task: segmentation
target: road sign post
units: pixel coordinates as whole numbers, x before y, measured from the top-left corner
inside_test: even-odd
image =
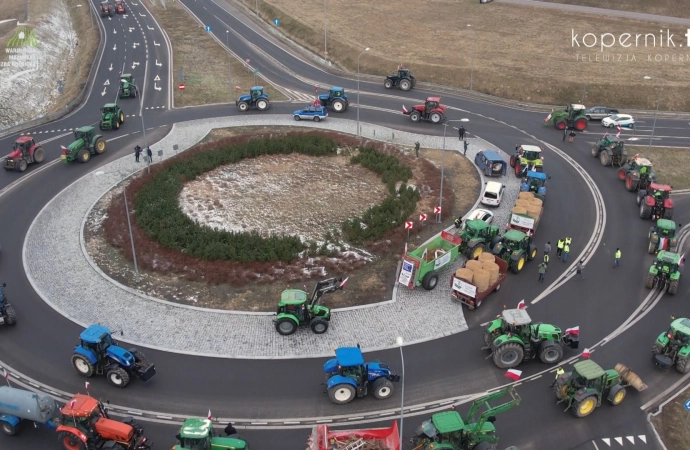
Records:
[[[411,222],[407,221],[406,223],[405,221],[405,228],[407,231],[407,237],[409,241],[409,237],[410,231],[413,227],[413,222]]]
[[[425,222],[427,219],[427,215],[425,214],[420,214],[419,219],[421,228],[422,227],[423,227]]]
[[[434,208],[434,215],[435,213],[437,223],[440,223],[441,221],[441,213],[442,209],[441,206],[438,206]]]

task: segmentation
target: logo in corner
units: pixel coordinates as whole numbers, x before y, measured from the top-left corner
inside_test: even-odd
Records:
[[[38,47],[39,43],[36,36],[36,29],[26,26],[24,27],[18,28],[9,40],[7,46],[9,48]]]

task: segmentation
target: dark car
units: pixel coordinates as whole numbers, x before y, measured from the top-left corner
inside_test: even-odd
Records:
[[[479,168],[482,173],[486,176],[498,176],[505,175],[507,170],[507,164],[497,152],[493,150],[480,150],[475,157],[475,163]]]
[[[600,120],[614,114],[618,114],[619,112],[617,109],[600,106],[595,106],[589,108],[585,110],[585,114],[588,120]]]

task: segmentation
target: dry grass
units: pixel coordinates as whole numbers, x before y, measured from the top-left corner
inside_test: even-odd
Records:
[[[690,161],[690,148],[674,148],[652,147],[650,159],[654,166],[654,170],[657,174],[659,181],[672,186],[676,190],[690,188],[690,178],[688,175],[687,168]],[[629,155],[639,154],[646,157],[647,153],[647,146],[626,146]]]
[[[474,59],[473,89],[496,96],[540,103],[563,104],[581,99],[583,84],[587,82],[587,103],[609,104],[621,107],[652,109],[656,94],[644,84],[643,76],[648,75],[663,81],[665,90],[671,93],[661,109],[690,110],[690,99],[685,93],[690,76],[687,66],[690,53],[684,46],[673,52],[662,49],[627,48],[617,47],[605,55],[616,57],[616,62],[602,62],[603,54],[596,48],[572,48],[571,28],[583,33],[655,33],[668,26],[624,19],[575,14],[558,10],[494,3],[487,7],[474,0],[427,0],[423,7],[415,0],[391,2],[362,0],[328,0],[328,57],[349,70],[356,70],[357,57],[363,48],[371,46],[371,52],[361,57],[361,72],[382,75],[393,71],[402,62],[422,81],[468,88]],[[262,18],[268,22],[280,17],[282,31],[316,53],[323,54],[324,40],[324,11],[322,7],[304,8],[302,0],[266,0],[259,3]],[[683,55],[686,61],[657,63],[647,60],[647,53]],[[676,42],[680,43],[686,30],[676,27]],[[599,56],[599,62],[581,61],[583,53],[587,58]],[[255,0],[237,0],[254,9]],[[624,61],[634,55],[635,61]]]
[[[660,435],[666,447],[670,450],[677,450],[688,449],[688,438],[690,435],[690,424],[684,431],[684,428],[689,412],[685,410],[684,403],[690,396],[690,388],[683,393],[681,393],[668,404],[663,407],[662,414],[652,418],[652,422],[657,431]]]
[[[155,0],[148,0],[147,7],[168,35],[172,45],[173,53],[174,98],[176,106],[188,106],[221,103],[234,103],[238,95],[248,93],[250,88],[254,84],[254,75],[243,63],[232,57],[223,49],[185,9],[176,2]],[[273,101],[287,100],[284,95],[257,77],[256,84],[263,84],[265,90]],[[184,80],[186,88],[183,92],[177,89],[179,68],[183,70]],[[242,90],[236,91],[235,86],[239,86]],[[229,47],[233,48],[232,39]]]
[[[656,0],[652,1],[646,0],[539,0],[547,2],[575,5],[636,12],[666,16],[685,18],[690,17],[690,3],[677,0]]]

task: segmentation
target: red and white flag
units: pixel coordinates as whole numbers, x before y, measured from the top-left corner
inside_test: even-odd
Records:
[[[607,131],[603,136],[602,140],[603,139],[606,139],[608,135]]]
[[[210,409],[209,409],[207,417],[208,420],[212,420],[212,414]]]
[[[517,306],[517,309],[524,309],[526,308],[526,304],[524,300],[524,299],[520,301]]]
[[[88,392],[90,385],[90,384],[87,380],[85,383],[85,388],[87,392]]]
[[[667,246],[669,242],[669,241],[667,238],[661,237],[659,243],[659,248],[663,250],[667,250]]]
[[[586,359],[589,359],[590,355],[590,350],[587,348],[586,347],[582,353],[582,357]]]
[[[241,87],[239,86],[235,86],[235,90],[237,91],[241,91]]]
[[[505,374],[505,378],[506,377],[514,381],[518,381],[521,377],[522,371],[517,370],[513,369],[509,369]]]
[[[61,145],[61,149],[63,152],[64,154],[68,149],[66,147]]]
[[[620,134],[621,130],[621,125],[619,124],[617,124],[617,130]]]
[[[76,399],[74,399],[70,401],[69,406],[70,404],[70,409],[74,409],[74,407],[76,403]]]
[[[403,104],[402,107],[403,114],[408,114],[409,112],[405,106]]]
[[[9,373],[6,371],[7,370],[3,368],[2,371],[2,375],[7,381],[9,377]]]
[[[616,137],[619,138],[621,133],[621,128],[620,124],[618,125],[617,126],[617,133]]]
[[[345,286],[349,278],[350,277],[346,277],[342,282],[340,285],[341,288]]]
[[[319,90],[318,86],[314,85],[316,86],[314,86],[315,92],[318,92],[318,88]]]
[[[580,331],[578,326],[575,327],[566,329],[565,333],[569,335],[578,336],[579,336]]]
[[[544,120],[545,123],[550,121],[552,116],[551,112]]]

